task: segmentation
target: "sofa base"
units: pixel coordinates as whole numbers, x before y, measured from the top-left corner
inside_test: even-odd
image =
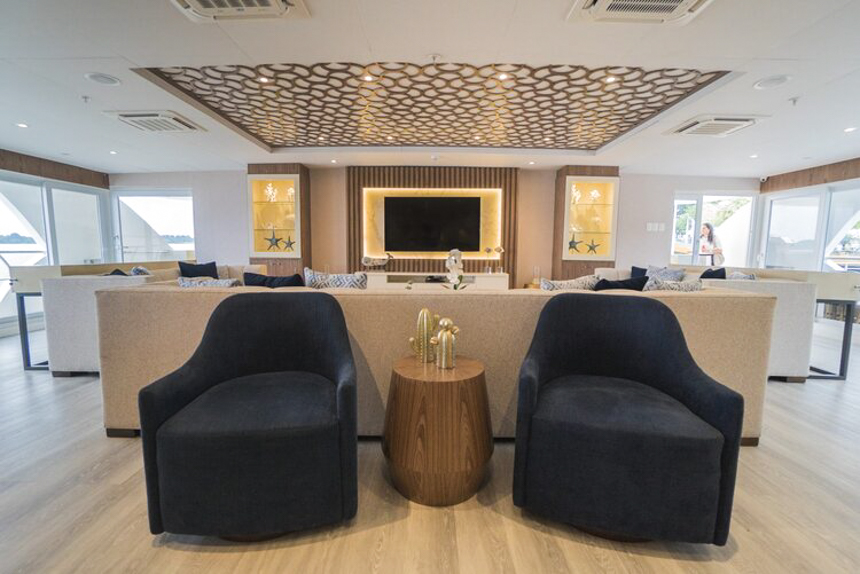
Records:
[[[759,445],[759,437],[742,437],[740,441],[740,446],[753,446],[755,447]]]
[[[110,438],[134,438],[140,436],[140,430],[138,429],[106,428],[106,436]]]
[[[52,377],[57,378],[63,378],[79,376],[98,376],[100,372],[96,371],[71,371],[51,370]]]

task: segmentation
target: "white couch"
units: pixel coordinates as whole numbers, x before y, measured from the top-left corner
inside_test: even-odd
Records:
[[[777,301],[774,316],[768,372],[769,377],[783,377],[793,382],[797,382],[807,379],[809,372],[816,301],[816,285],[810,282],[785,279],[760,278],[755,280],[708,279],[702,280],[706,286],[719,287],[751,292],[776,295]],[[630,269],[598,268],[595,272],[599,277],[613,280],[630,278]],[[701,273],[701,269],[697,268],[685,269],[685,280],[695,280]],[[719,317],[703,317],[702,321],[719,321]]]
[[[100,371],[96,303],[95,292],[101,289],[131,286],[176,280],[179,276],[178,268],[153,270],[151,275],[134,276],[86,275],[75,275],[41,279],[41,285],[48,352],[48,364],[53,376],[69,376],[74,373],[87,373]],[[240,266],[218,266],[218,273],[220,278],[237,278],[241,280],[244,272],[265,273],[265,266],[259,265]]]

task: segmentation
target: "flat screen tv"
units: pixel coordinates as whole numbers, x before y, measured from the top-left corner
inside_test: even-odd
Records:
[[[391,252],[434,252],[447,251],[456,248],[464,252],[480,251],[481,197],[384,197],[384,250]]]

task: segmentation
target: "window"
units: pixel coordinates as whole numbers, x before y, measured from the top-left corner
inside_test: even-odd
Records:
[[[835,191],[831,194],[827,226],[827,233],[824,252],[823,271],[846,272],[860,272],[860,187],[853,189]]]
[[[749,250],[754,200],[752,196],[729,195],[677,194],[674,203],[673,228],[670,262],[675,265],[727,266],[742,267],[747,265]],[[709,225],[707,234],[703,235],[701,230]]]
[[[57,245],[57,263],[65,265],[99,263],[103,261],[102,222],[100,208],[100,194],[75,191],[57,188],[53,188],[51,192],[53,209],[54,227]]]
[[[0,180],[0,319],[17,315],[15,302],[8,279],[10,277],[9,266],[25,266],[46,264],[48,259],[48,244],[46,240],[43,207],[43,196],[41,186]]]
[[[820,194],[774,199],[771,201],[765,255],[765,268],[779,268],[817,270],[820,250],[817,239],[820,199]]]
[[[194,259],[194,248],[193,202],[190,192],[184,191],[115,191],[118,223],[119,260],[127,262]]]

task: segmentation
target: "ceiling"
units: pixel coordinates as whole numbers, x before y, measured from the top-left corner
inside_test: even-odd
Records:
[[[860,126],[860,0],[716,0],[687,26],[580,23],[565,21],[572,0],[487,0],[419,2],[396,0],[306,0],[310,19],[199,24],[191,23],[167,0],[44,0],[4,3],[0,9],[0,147],[113,173],[131,172],[242,169],[250,162],[297,161],[312,165],[352,164],[405,165],[500,165],[539,168],[573,163],[619,165],[624,172],[756,177],[860,156],[860,130],[845,134],[844,128]],[[285,62],[308,65],[317,62],[431,62],[430,54],[440,54],[440,62],[514,62],[533,67],[555,64],[600,68],[608,66],[733,71],[731,78],[691,97],[593,155],[560,149],[421,148],[389,146],[358,148],[316,147],[271,153],[132,71],[136,68],[195,67],[231,64],[249,66]],[[206,131],[187,134],[151,134],[140,132],[103,113],[112,110],[174,110],[204,127]],[[666,135],[669,130],[699,114],[737,114],[766,116],[756,125],[725,138]],[[788,74],[792,81],[771,90],[753,90],[756,80],[779,74]],[[102,72],[121,78],[122,86],[100,86],[83,78],[87,72]]]

